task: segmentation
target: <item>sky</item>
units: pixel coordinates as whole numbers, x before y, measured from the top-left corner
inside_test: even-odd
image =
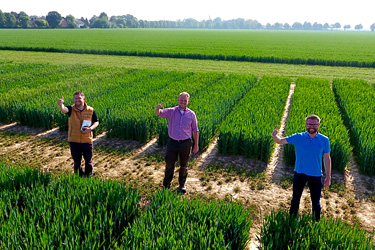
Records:
[[[24,11],[29,15],[46,16],[49,11],[57,11],[64,17],[70,14],[77,18],[85,17],[89,19],[95,15],[99,16],[101,12],[105,12],[109,17],[113,16],[130,14],[134,16],[139,20],[181,20],[189,18],[193,18],[199,21],[203,20],[214,19],[219,16],[222,20],[227,20],[239,18],[256,20],[262,24],[287,23],[291,25],[295,22],[313,22],[333,24],[338,22],[343,26],[347,24],[351,25],[352,29],[358,24],[362,24],[364,29],[368,29],[371,24],[375,23],[375,0],[369,0],[256,0],[231,0],[227,1],[219,0],[133,0],[53,0],[1,0],[0,9],[4,12],[17,12]]]

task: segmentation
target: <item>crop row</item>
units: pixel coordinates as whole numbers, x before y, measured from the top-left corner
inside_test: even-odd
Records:
[[[30,47],[0,47],[0,50],[28,51],[37,52],[47,52],[64,53],[83,54],[106,55],[129,56],[148,57],[171,58],[193,59],[206,60],[236,61],[243,62],[275,63],[281,64],[310,65],[346,67],[375,68],[375,62],[344,61],[339,61],[320,59],[314,59],[310,58],[306,59],[300,58],[287,58],[255,56],[250,56],[220,55],[192,54],[177,53],[179,54],[163,52],[165,53],[152,52],[130,51],[119,51],[87,49],[69,49]]]
[[[244,249],[249,239],[249,232],[251,224],[250,210],[235,202],[207,201],[200,199],[189,200],[181,199],[178,195],[167,190],[156,193],[149,206],[141,213],[140,204],[140,197],[136,189],[125,187],[121,182],[93,178],[83,179],[75,175],[62,175],[57,178],[32,168],[11,167],[0,163],[0,186],[2,191],[0,195],[0,249],[7,249],[166,249],[217,249]]]
[[[163,108],[177,105],[178,94],[183,91],[188,91],[191,95],[189,107],[196,112],[200,131],[200,147],[203,151],[215,137],[219,135],[219,151],[223,154],[241,154],[247,157],[268,161],[274,144],[269,134],[280,121],[289,89],[290,80],[282,77],[264,77],[258,83],[254,76],[217,73],[196,73],[100,67],[30,64],[2,63],[2,70],[0,74],[0,121],[7,122],[16,121],[24,125],[49,129],[58,126],[63,130],[67,130],[67,116],[58,110],[56,102],[61,96],[65,96],[65,105],[73,104],[72,94],[79,89],[84,92],[88,103],[97,111],[101,125],[96,129],[95,133],[106,131],[108,136],[145,142],[159,133],[159,143],[164,145],[168,137],[166,119],[156,117],[153,112],[156,105],[163,102]],[[331,144],[331,155],[334,168],[342,172],[349,159],[351,151],[348,133],[344,125],[328,80],[298,78],[287,126],[287,135],[304,131],[304,119],[307,115],[315,113],[322,118],[321,132],[329,137]],[[367,99],[358,94],[352,95],[354,87],[346,81],[337,80],[335,89],[343,113],[346,118],[354,146],[360,163],[367,172],[371,172],[374,153],[371,140],[375,137],[369,129],[372,125],[368,122],[363,122],[370,114],[363,117],[371,108],[363,111],[359,108],[348,108],[348,98],[362,98],[359,106],[365,107],[373,99],[373,90],[365,83],[358,84],[361,88],[362,94],[369,93]],[[287,163],[294,164],[295,157],[293,146],[286,145],[285,156]],[[350,89],[343,91],[347,94],[339,94],[340,89]],[[355,118],[356,112],[363,115]]]
[[[273,77],[263,77],[253,88],[240,102],[220,126],[219,145],[219,152],[223,154],[228,154],[243,155],[250,158],[259,159],[267,162],[270,158],[274,143],[270,134],[276,124],[280,122],[288,95],[291,82],[289,78]]]
[[[260,249],[268,250],[279,249],[319,249],[323,250],[334,249],[372,249],[375,247],[372,240],[374,234],[368,234],[362,229],[355,225],[350,227],[344,222],[339,219],[335,219],[323,217],[318,223],[312,222],[312,219],[310,215],[304,214],[297,219],[293,216],[290,216],[287,211],[280,210],[265,216],[262,229],[258,238],[260,242]]]
[[[309,115],[313,114],[318,115],[321,119],[321,125],[318,131],[330,138],[331,150],[332,168],[342,172],[349,161],[351,153],[351,149],[348,132],[344,124],[337,106],[335,102],[335,97],[330,87],[329,80],[317,79],[298,78],[296,84],[286,129],[286,136],[306,131],[305,122],[305,118]],[[285,159],[288,164],[294,164],[295,160],[295,153],[293,145],[287,144],[285,147]]]
[[[374,36],[369,32],[329,32],[267,31],[214,30],[158,29],[127,29],[105,30],[96,29],[86,30],[30,30],[26,32],[22,30],[1,29],[0,34],[0,50],[15,50],[76,53],[83,54],[103,54],[133,56],[142,56],[221,60],[298,64],[362,67],[374,67],[375,60],[370,52],[374,50]],[[325,44],[324,48],[319,44]]]
[[[374,130],[375,110],[375,106],[374,102],[375,98],[375,93],[374,88],[370,86],[365,82],[360,80],[337,79],[333,81],[333,87],[337,100],[337,102],[343,114],[344,120],[349,130],[351,141],[354,147],[353,151],[357,162],[362,172],[373,175],[375,174],[375,134]]]
[[[115,180],[103,180],[95,178],[83,179],[74,174],[55,176],[29,167],[11,166],[0,163],[0,243],[0,249],[155,249],[246,249],[250,240],[250,231],[254,211],[238,202],[223,200],[207,200],[193,197],[189,199],[167,190],[158,191],[149,197],[149,203],[144,209],[140,208],[140,196],[137,189],[128,187]],[[311,217],[304,214],[298,219],[289,217],[288,213],[280,211],[265,216],[263,224],[257,237],[260,243],[260,249],[312,249],[319,245],[321,249],[373,249],[372,235],[355,226],[350,226],[338,220],[324,217],[317,223],[313,223]]]
[[[95,132],[99,133],[105,130],[108,136],[145,142],[154,136],[159,132],[161,145],[166,141],[167,126],[164,120],[155,116],[153,110],[158,103],[164,102],[164,107],[169,107],[177,104],[178,94],[184,90],[191,94],[191,108],[197,112],[201,129],[200,147],[204,149],[217,134],[218,125],[231,110],[244,94],[248,92],[256,80],[255,76],[237,75],[218,73],[189,73],[142,70],[129,70],[118,68],[85,67],[81,66],[60,69],[47,65],[43,67],[37,67],[33,69],[34,76],[29,78],[24,75],[29,73],[26,69],[22,74],[14,64],[14,73],[6,72],[0,75],[1,88],[0,117],[0,121],[16,121],[24,125],[49,129],[58,125],[62,130],[67,129],[67,116],[59,112],[56,106],[57,99],[64,95],[66,105],[71,105],[72,95],[76,90],[83,90],[88,104],[94,107],[98,114],[101,125]],[[22,65],[18,67],[29,68]],[[11,89],[7,85],[12,85]]]
[[[255,76],[228,75],[218,81],[213,85],[203,89],[196,93],[194,93],[194,98],[192,98],[190,108],[196,112],[199,123],[200,136],[199,143],[200,148],[203,149],[208,146],[211,141],[218,135],[218,129],[219,125],[230,113],[237,103],[252,87],[257,80]],[[161,144],[165,144],[168,137],[167,132],[168,128],[165,120],[159,127],[159,137]]]

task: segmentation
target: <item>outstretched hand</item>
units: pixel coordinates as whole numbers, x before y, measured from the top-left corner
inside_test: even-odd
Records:
[[[64,103],[64,99],[62,95],[60,99],[59,99],[57,103],[59,104],[57,105],[62,105]]]
[[[161,103],[157,105],[157,108],[161,109],[160,108],[162,107],[163,103],[162,101]]]
[[[274,131],[273,129],[272,136],[276,136],[278,132],[279,128],[279,126],[277,125],[275,130]]]

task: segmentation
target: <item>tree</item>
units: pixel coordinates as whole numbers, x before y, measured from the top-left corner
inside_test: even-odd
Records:
[[[57,12],[55,11],[51,11],[51,13],[50,11],[46,17],[46,19],[48,23],[50,28],[57,28],[60,23],[62,19],[61,15]]]
[[[90,26],[93,24],[96,19],[97,19],[99,18],[95,15],[91,17],[89,21]]]
[[[341,24],[339,23],[335,23],[334,26],[334,28],[338,29],[341,28]]]
[[[221,29],[222,27],[222,21],[220,17],[216,17],[213,21],[213,28],[216,29]]]
[[[283,28],[283,24],[281,23],[276,22],[273,26],[275,30],[282,30]]]
[[[351,28],[351,25],[347,25],[349,24],[343,26],[344,30],[344,31]]]
[[[328,23],[325,23],[323,26],[324,29],[326,30],[330,27]]]
[[[92,23],[91,27],[94,28],[110,28],[110,24],[108,20],[100,18],[98,18]]]
[[[249,29],[261,29],[262,27],[262,26],[258,21],[249,19],[250,20],[246,20],[247,26],[248,24]]]
[[[291,26],[287,23],[285,23],[283,27],[286,31],[287,30],[291,29]]]
[[[66,18],[67,24],[67,28],[75,28],[77,27],[75,23],[75,17],[71,15],[67,15]]]
[[[312,24],[309,22],[304,22],[303,27],[304,30],[311,30],[312,28]]]
[[[323,25],[316,22],[314,22],[313,26],[312,24],[312,29],[315,30],[323,30]]]
[[[5,26],[5,27],[10,28],[15,28],[17,23],[16,17],[12,14],[10,13],[6,13],[4,14],[6,19]]]
[[[245,19],[241,18],[236,18],[238,19],[234,19],[233,22],[235,24],[235,28],[240,29],[245,29],[247,25],[246,26],[246,22]]]
[[[294,24],[293,22],[292,28],[295,30],[302,30],[303,26],[300,22],[295,22]]]
[[[199,26],[199,24],[197,20],[192,18],[187,18],[189,19],[184,19],[184,27],[187,28],[198,28]]]
[[[0,28],[4,28],[6,23],[6,18],[4,13],[0,10]]]
[[[375,30],[375,23],[373,23],[370,27],[371,31],[374,32]]]
[[[18,14],[18,18],[17,22],[19,27],[24,28],[28,28],[30,25],[30,21],[31,21],[30,17],[24,12],[22,11]]]
[[[355,26],[355,30],[359,30],[363,29],[363,28],[362,24],[359,24]]]
[[[102,12],[99,16],[100,19],[104,19],[108,21],[109,20],[108,15],[104,12]]]
[[[49,25],[47,21],[43,19],[36,19],[35,22],[36,27],[41,28],[47,28]]]
[[[129,28],[138,28],[140,24],[139,23],[139,22],[136,17],[135,17],[132,15],[128,14],[124,16],[124,17],[126,21],[126,27]]]

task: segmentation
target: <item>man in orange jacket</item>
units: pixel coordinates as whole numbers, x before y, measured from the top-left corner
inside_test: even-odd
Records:
[[[74,161],[74,173],[79,173],[79,176],[91,176],[93,169],[92,159],[93,153],[92,132],[99,124],[96,113],[95,113],[94,109],[86,104],[84,94],[81,92],[75,92],[74,95],[74,105],[68,106],[64,106],[64,102],[63,95],[58,101],[58,106],[60,111],[67,114],[69,118],[68,140],[70,143],[71,154]],[[85,160],[85,170],[84,172],[81,165],[82,155]]]

